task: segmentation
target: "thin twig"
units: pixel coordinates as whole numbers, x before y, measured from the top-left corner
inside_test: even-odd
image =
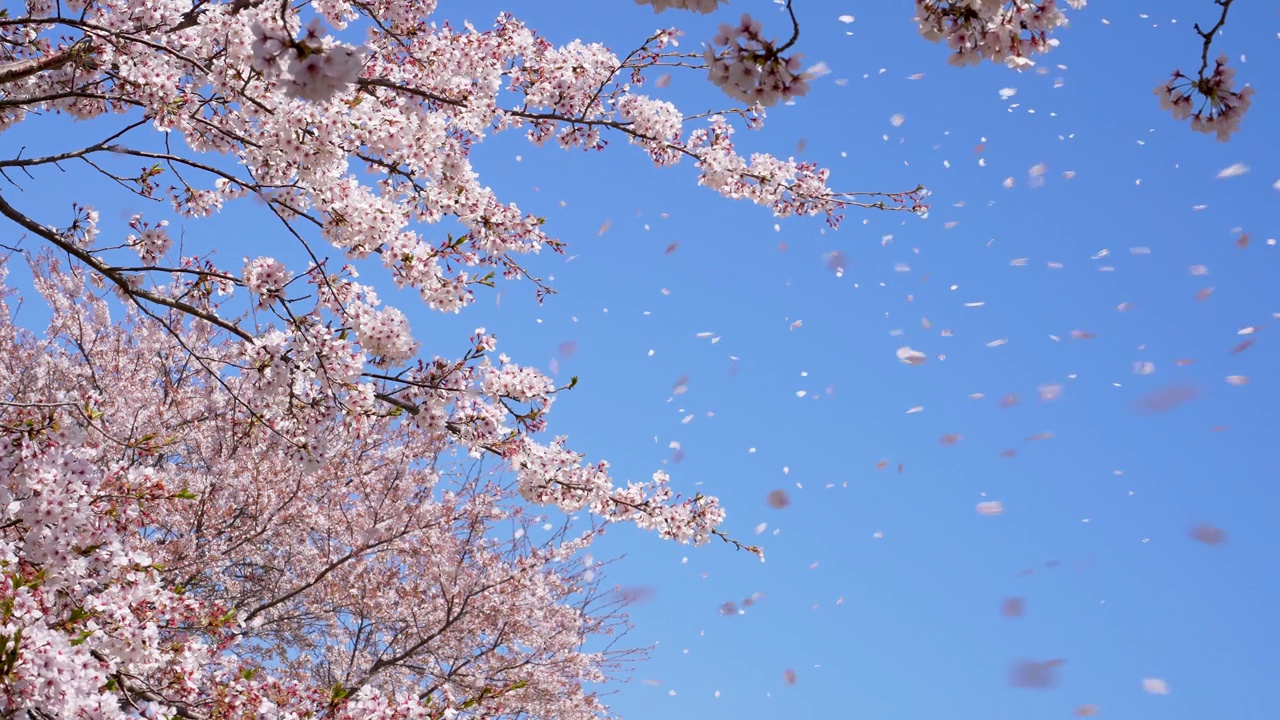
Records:
[[[1198,75],[1202,80],[1209,61],[1209,54],[1212,42],[1217,33],[1225,24],[1230,7],[1234,0],[1214,0],[1215,4],[1222,6],[1222,12],[1216,24],[1207,32],[1203,31],[1198,23],[1194,25],[1194,29],[1203,39],[1201,62]]]

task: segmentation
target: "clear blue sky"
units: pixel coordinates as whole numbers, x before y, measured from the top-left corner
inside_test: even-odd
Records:
[[[595,555],[629,554],[609,572],[619,586],[652,588],[653,596],[633,608],[633,643],[657,647],[609,701],[624,718],[822,718],[905,720],[1068,718],[1081,705],[1096,704],[1103,718],[1176,720],[1275,718],[1280,645],[1276,450],[1280,419],[1278,258],[1280,154],[1272,130],[1280,123],[1280,12],[1275,3],[1239,2],[1216,45],[1258,91],[1241,131],[1228,145],[1195,133],[1160,110],[1151,90],[1176,67],[1193,70],[1200,54],[1192,22],[1213,23],[1217,8],[1209,1],[1090,3],[1042,63],[1048,74],[946,66],[944,50],[917,37],[908,0],[838,3],[796,0],[805,57],[832,68],[796,106],[771,110],[765,131],[740,135],[743,146],[827,163],[840,189],[898,190],[924,183],[934,191],[931,216],[853,212],[836,232],[816,220],[784,220],[696,187],[691,166],[660,171],[619,139],[599,155],[533,148],[515,134],[493,138],[475,151],[477,166],[500,196],[549,218],[549,231],[570,243],[568,256],[532,260],[560,292],[539,308],[528,285],[505,284],[458,318],[410,313],[430,352],[456,353],[466,330],[486,324],[515,359],[581,377],[579,387],[558,402],[549,420],[578,449],[613,462],[618,478],[642,478],[665,466],[678,489],[720,495],[729,512],[728,532],[766,545],[767,564],[722,545],[686,549],[622,527],[612,528]],[[680,25],[692,50],[722,22],[750,10],[779,36],[789,29],[769,0],[739,0],[711,20],[634,6],[630,1],[547,3],[442,0],[440,14],[483,26],[508,9],[555,42],[601,39],[622,55],[660,25]],[[233,259],[249,252],[227,237],[255,235],[248,212],[185,228],[190,242],[222,245]],[[691,72],[657,93],[696,113],[726,102]],[[1062,660],[1055,689],[1010,688],[1007,670],[1017,660]],[[1197,397],[1166,412],[1138,412],[1142,403],[1172,388],[1196,388]],[[27,207],[63,207],[50,184],[29,183]],[[1211,547],[1187,536],[1200,522],[1224,529],[1228,542]],[[931,356],[923,366],[904,366],[894,355],[905,344]],[[52,142],[55,121],[5,138]],[[762,593],[745,614],[724,616],[720,606]],[[1025,598],[1025,616],[1001,617],[1006,597]],[[773,489],[786,489],[793,504],[779,511],[765,504]],[[1003,502],[1004,515],[989,518],[974,511],[984,499]],[[1144,693],[1142,678],[1164,679],[1169,696]],[[825,265],[833,250],[848,257],[843,278]],[[1061,383],[1061,398],[1041,403],[1037,387]],[[1238,162],[1249,172],[1221,179],[1218,172]],[[1028,174],[1043,163],[1042,185]]]

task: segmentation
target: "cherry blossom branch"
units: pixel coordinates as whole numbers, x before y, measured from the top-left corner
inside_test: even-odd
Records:
[[[200,17],[204,11],[204,5],[210,0],[196,0],[191,9],[184,13],[180,22],[169,29],[167,33],[175,33],[198,26]],[[235,15],[246,9],[255,8],[267,0],[233,0],[229,6],[229,14]]]
[[[1202,79],[1209,64],[1209,55],[1212,43],[1216,35],[1225,24],[1229,10],[1234,0],[1214,0],[1214,3],[1222,8],[1221,14],[1214,26],[1209,31],[1203,31],[1198,23],[1193,25],[1194,30],[1200,35],[1203,41],[1200,67],[1197,74]]]
[[[800,36],[800,26],[793,7],[793,0],[786,0],[785,4],[785,8],[789,16],[793,29],[792,35],[787,41],[777,48],[777,52],[781,53],[791,48],[798,40]]]
[[[911,190],[896,192],[861,191],[830,192],[821,196],[802,196],[807,199],[830,200],[847,206],[890,211],[904,211],[921,214],[928,209],[921,201],[926,194],[924,186],[920,185]],[[643,134],[635,130],[630,122],[608,119],[581,119],[550,112],[535,112],[520,110],[507,110],[508,114],[526,119],[558,122],[594,127],[604,127],[621,132],[637,140],[658,144],[667,149],[700,162],[707,159],[703,153],[690,149],[687,145]],[[760,174],[748,171],[738,170],[738,175],[761,184],[791,191],[790,186]],[[854,200],[860,197],[884,198],[885,200],[869,202]]]
[[[21,107],[28,107],[70,98],[118,103],[122,105],[131,105],[135,107],[143,107],[142,103],[135,102],[105,93],[97,93],[78,90],[68,90],[47,93],[35,96],[9,97],[0,100],[0,108]]]
[[[446,619],[438,628],[394,656],[381,657],[373,663],[362,678],[351,687],[357,689],[369,683],[374,676],[386,668],[399,664],[413,655],[442,635],[465,616],[469,605],[474,598],[502,583],[494,583],[468,593],[462,600],[455,613],[452,601],[447,602],[445,611]]]
[[[44,24],[60,25],[76,29],[85,33],[87,37],[78,41],[76,46],[81,46],[81,59],[87,58],[93,49],[89,37],[112,43],[119,50],[124,50],[120,43],[135,43],[159,52],[171,55],[177,59],[193,67],[207,72],[209,67],[199,61],[183,54],[165,44],[144,37],[142,28],[136,28],[131,31],[119,30],[102,26],[92,22],[59,16],[48,18],[43,18],[39,21]]]
[[[1193,28],[1202,40],[1201,62],[1195,78],[1175,70],[1170,80],[1156,87],[1153,92],[1160,100],[1161,108],[1170,111],[1177,120],[1189,119],[1193,131],[1216,135],[1218,141],[1227,141],[1239,128],[1240,122],[1250,106],[1254,89],[1247,84],[1237,90],[1234,86],[1234,68],[1230,67],[1225,53],[1219,56],[1208,74],[1210,48],[1217,34],[1225,24],[1233,0],[1213,0],[1221,9],[1221,13],[1215,25],[1205,32],[1198,22]]]
[[[81,403],[73,402],[18,402],[4,401],[0,400],[0,406],[26,408],[43,408],[66,407],[78,407]]]
[[[100,142],[77,150],[35,158],[16,158],[9,160],[0,160],[0,168],[11,167],[27,168],[47,164],[56,164],[61,161],[80,158],[88,154],[110,150],[109,144],[131,131],[146,124],[147,120],[139,120],[129,125]]]
[[[4,65],[0,65],[0,85],[29,77],[47,71],[57,69],[71,62],[77,62],[87,56],[87,52],[91,47],[87,40],[80,40],[74,44],[58,50],[50,54],[17,61]]]
[[[736,550],[745,551],[757,556],[762,562],[764,559],[764,552],[762,547],[743,543],[735,539],[718,529],[714,529],[710,531],[712,535],[733,546]]]
[[[39,225],[16,209],[0,193],[0,214],[79,260],[91,269],[118,286],[123,293],[174,309],[207,322],[231,333],[244,340],[252,340],[253,336],[233,323],[224,320],[218,316],[184,302],[173,300],[136,285],[126,276],[91,253],[66,240],[49,228]]]

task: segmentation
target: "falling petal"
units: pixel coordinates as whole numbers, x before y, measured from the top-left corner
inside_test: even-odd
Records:
[[[986,516],[996,516],[1001,515],[1004,511],[1004,507],[1001,501],[985,501],[977,503],[976,510],[978,514]]]
[[[915,366],[921,365],[926,361],[927,357],[923,352],[917,351],[907,346],[902,346],[896,352],[896,356],[902,363]]]
[[[1188,531],[1188,535],[1193,539],[1202,543],[1213,546],[1224,544],[1227,540],[1227,535],[1223,530],[1207,523],[1203,523],[1193,527]]]
[[[1000,611],[1001,615],[1008,618],[1022,617],[1025,612],[1025,600],[1020,597],[1007,597],[1002,601]]]
[[[616,598],[621,601],[627,603],[639,603],[644,602],[652,598],[656,594],[654,588],[645,586],[627,587],[617,587],[614,592]]]
[[[815,79],[830,74],[831,70],[826,62],[820,61],[806,69],[803,74],[809,79]]]
[[[1170,689],[1166,681],[1156,678],[1144,678],[1142,681],[1142,687],[1148,694],[1159,695],[1169,695]]]
[[[1052,660],[1044,662],[1039,662],[1027,660],[1021,660],[1014,663],[1010,668],[1008,676],[1010,685],[1015,688],[1034,689],[1050,689],[1058,685],[1057,668],[1063,662],[1059,660]]]
[[[1145,414],[1160,413],[1172,410],[1198,397],[1199,391],[1196,387],[1189,385],[1171,385],[1148,394],[1139,399],[1135,405],[1137,411]]]
[[[769,507],[776,509],[783,509],[787,507],[791,504],[789,497],[785,490],[777,489],[769,493],[766,500]]]

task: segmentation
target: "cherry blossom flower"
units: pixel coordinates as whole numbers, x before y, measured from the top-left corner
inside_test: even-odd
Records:
[[[1175,69],[1170,80],[1156,87],[1153,93],[1159,98],[1161,108],[1168,111],[1178,120],[1189,120],[1192,130],[1207,134],[1214,134],[1219,141],[1228,141],[1233,133],[1239,130],[1241,120],[1250,107],[1254,90],[1248,84],[1236,90],[1234,80],[1235,72],[1225,55],[1221,55],[1215,62],[1213,70],[1206,76],[1202,71],[1198,77],[1192,78]]]

